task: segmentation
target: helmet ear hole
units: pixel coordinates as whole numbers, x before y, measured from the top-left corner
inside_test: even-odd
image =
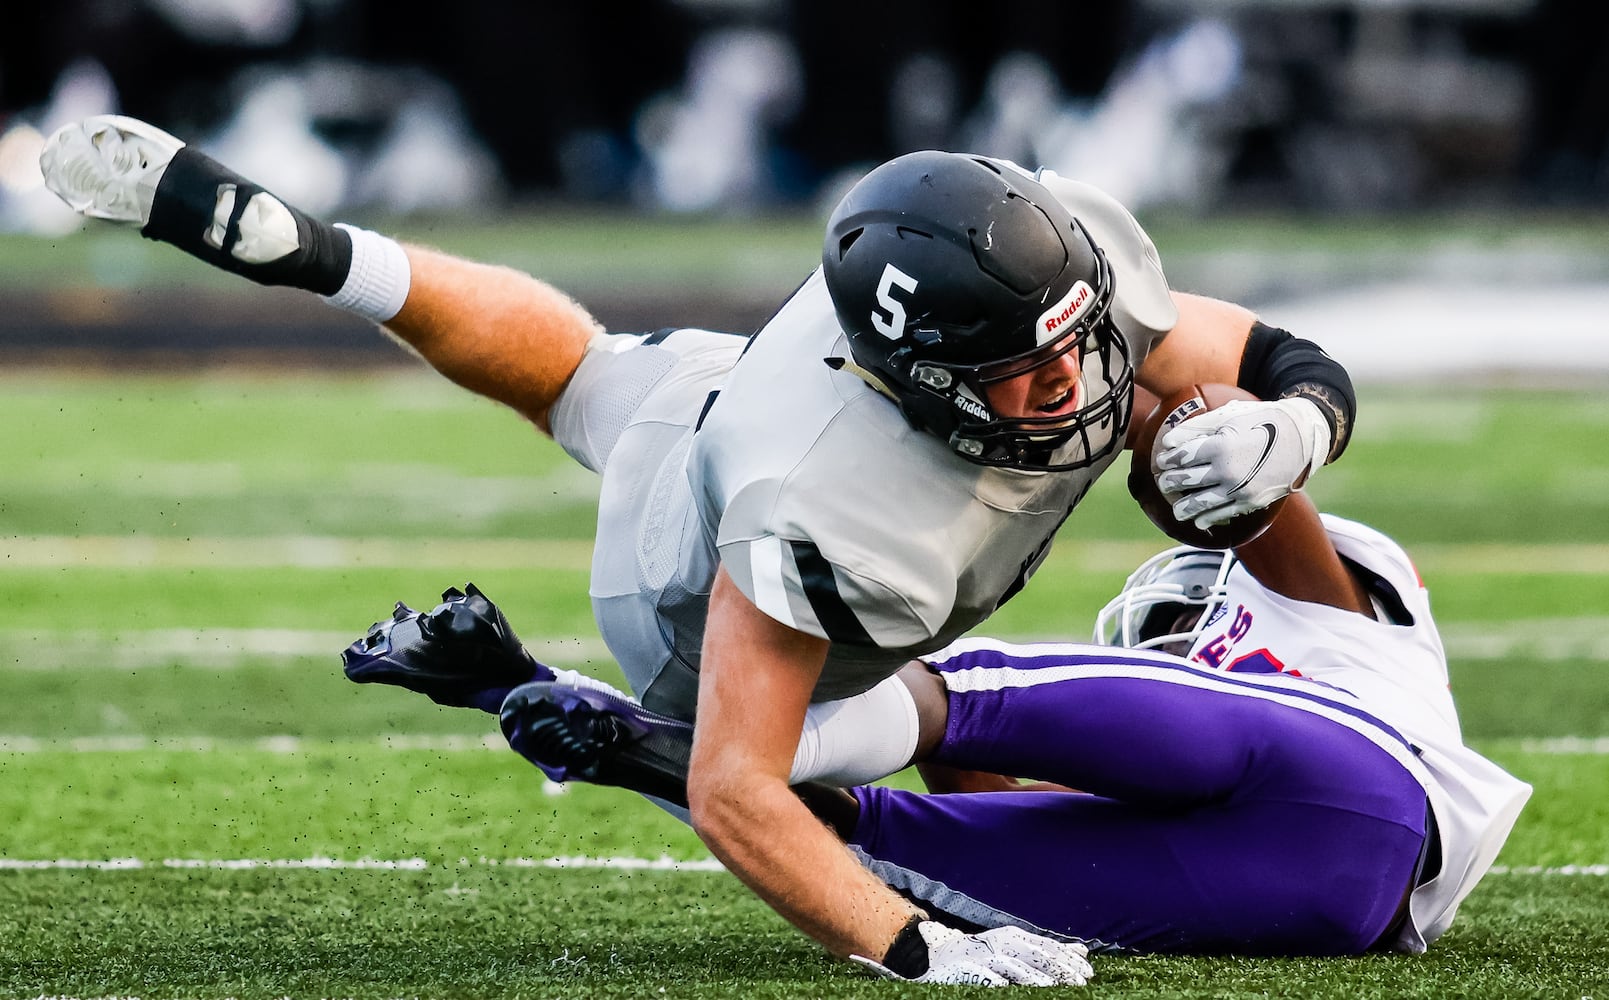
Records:
[[[850,250],[865,232],[865,228],[857,228],[843,235],[839,241],[837,253],[840,260],[847,256]]]

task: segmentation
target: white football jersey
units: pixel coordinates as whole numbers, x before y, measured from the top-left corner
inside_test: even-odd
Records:
[[[718,562],[757,608],[788,626],[832,641],[815,700],[852,696],[875,685],[912,657],[933,651],[979,624],[1019,589],[1044,558],[1058,527],[1120,449],[1085,470],[1034,474],[967,463],[934,436],[912,429],[895,405],[849,371],[834,370],[825,359],[851,356],[819,269],[757,334],[725,375],[710,380],[708,394],[672,372],[643,399],[605,469],[593,583],[594,606],[604,638],[647,705],[681,715],[692,711],[709,592]],[[1107,255],[1115,278],[1113,320],[1127,340],[1136,369],[1178,320],[1154,246],[1125,208],[1095,189],[1047,175],[1044,179]],[[1106,391],[1093,357],[1084,378],[1087,400]],[[1114,423],[1094,432],[1094,448],[1126,432]],[[687,427],[676,426],[666,412],[688,410]]]
[[[1449,685],[1445,653],[1431,614],[1428,593],[1407,554],[1387,536],[1355,522],[1323,514],[1325,527],[1339,552],[1370,587],[1379,620],[1333,608],[1289,599],[1264,588],[1242,565],[1236,564],[1226,582],[1228,598],[1192,645],[1189,658],[1204,665],[1232,671],[1298,675],[1352,694],[1369,713],[1399,733],[1413,747],[1440,832],[1440,874],[1411,894],[1410,919],[1397,942],[1397,950],[1419,952],[1448,928],[1461,901],[1491,865],[1532,789],[1464,745]]]

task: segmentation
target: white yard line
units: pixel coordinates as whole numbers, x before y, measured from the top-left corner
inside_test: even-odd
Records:
[[[718,872],[726,870],[715,858],[675,859],[663,854],[658,857],[564,855],[545,858],[461,858],[455,863],[432,863],[421,858],[391,859],[360,858],[347,860],[326,857],[234,859],[202,858],[174,858],[148,860],[132,857],[97,859],[22,859],[0,858],[0,871],[28,872],[58,870],[107,871],[132,871],[158,869],[235,871],[256,870],[367,870],[412,872],[470,867],[499,867],[529,869],[593,869],[666,872]],[[1556,866],[1525,866],[1493,865],[1488,874],[1499,876],[1609,877],[1609,864],[1572,864]]]
[[[122,671],[178,665],[221,670],[237,667],[248,661],[287,666],[301,658],[316,657],[334,661],[339,653],[358,637],[358,631],[200,628],[191,629],[99,630],[0,630],[0,669],[22,670],[113,669]],[[588,638],[525,642],[528,652],[543,662],[565,664],[609,660],[609,653],[600,638]]]
[[[1553,737],[1521,740],[1520,747],[1522,752],[1550,755],[1609,755],[1609,737]]]
[[[622,856],[594,857],[580,854],[545,858],[461,858],[455,863],[431,863],[422,858],[390,859],[362,858],[347,860],[317,856],[299,859],[245,859],[173,858],[150,860],[133,857],[98,859],[20,859],[0,858],[0,871],[36,871],[59,870],[115,871],[161,869],[239,871],[269,869],[414,871],[468,867],[503,867],[529,869],[593,869],[683,872],[718,872],[726,869],[713,858],[682,860],[663,855],[653,858]]]
[[[368,740],[310,738],[292,735],[275,735],[253,738],[193,736],[184,737],[129,735],[46,738],[0,733],[0,753],[188,753],[255,752],[275,754],[298,754],[355,745],[394,751],[419,751],[449,753],[508,749],[505,740],[493,731],[481,736],[461,734],[398,734],[378,736]],[[1557,756],[1609,756],[1609,737],[1565,737],[1520,739],[1517,746],[1521,752]]]
[[[476,570],[535,568],[585,571],[590,568],[592,547],[590,540],[541,540],[498,538],[423,540],[399,537],[353,538],[293,535],[264,537],[50,536],[13,536],[0,538],[0,564],[8,568],[150,568],[157,569],[262,568],[339,569],[359,567]]]
[[[591,541],[505,538],[416,539],[384,536],[367,538],[296,535],[260,537],[204,536],[200,537],[24,535],[0,538],[0,563],[7,568],[297,568],[314,569],[354,567],[472,569],[536,568],[586,570],[591,566]],[[1422,571],[1432,573],[1498,575],[1535,572],[1560,574],[1609,573],[1609,544],[1424,543],[1411,546],[1411,554]],[[1068,538],[1053,551],[1051,559],[1072,568],[1126,573],[1162,547],[1158,542]]]
[[[185,737],[158,737],[135,735],[46,738],[0,733],[0,753],[188,753],[255,752],[290,755],[355,745],[394,751],[418,751],[450,753],[508,749],[505,740],[493,731],[481,736],[461,734],[399,734],[380,736],[367,740],[310,738],[292,735],[274,735],[255,738]],[[1518,748],[1521,752],[1550,756],[1609,756],[1609,737],[1564,737],[1519,739]]]
[[[137,630],[34,630],[0,629],[0,670],[52,671],[112,669],[126,671],[179,665],[225,671],[248,662],[288,667],[307,657],[333,660],[357,635],[357,631],[277,629],[165,628]],[[1544,661],[1579,660],[1597,663],[1609,662],[1609,617],[1588,616],[1572,618],[1518,619],[1484,623],[1447,623],[1441,631],[1448,655],[1454,662],[1500,660],[1516,658]],[[610,653],[599,638],[593,637],[528,641],[526,647],[540,661],[566,665],[610,661]]]
[[[1448,657],[1455,663],[1460,660],[1500,660],[1517,658],[1543,661],[1582,660],[1597,662],[1609,661],[1609,616],[1581,616],[1580,617],[1500,620],[1482,624],[1459,622],[1443,624],[1440,629]]]
[[[50,752],[89,753],[191,753],[252,752],[276,754],[300,754],[339,746],[364,745],[387,750],[444,753],[491,750],[507,751],[507,743],[501,736],[490,732],[482,736],[447,734],[387,735],[367,741],[315,739],[291,735],[275,735],[249,739],[204,737],[94,736],[63,738],[41,738],[19,735],[0,735],[0,753],[39,753]]]

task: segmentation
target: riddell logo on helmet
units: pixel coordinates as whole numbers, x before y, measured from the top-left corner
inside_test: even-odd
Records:
[[[1062,299],[1052,306],[1039,317],[1037,343],[1042,344],[1047,343],[1068,324],[1077,320],[1088,308],[1094,300],[1093,289],[1084,281],[1079,279]]]
[[[991,413],[984,405],[971,398],[963,392],[959,392],[950,398],[953,405],[975,419],[985,421],[991,419]]]

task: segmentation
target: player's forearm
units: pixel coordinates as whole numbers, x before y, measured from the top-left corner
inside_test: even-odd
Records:
[[[384,325],[445,376],[467,389],[513,407],[547,431],[547,411],[576,367],[589,340],[602,329],[584,308],[550,285],[512,269],[473,262],[417,246],[407,246],[412,276],[408,294],[400,312]]]
[[[788,921],[841,958],[854,954],[879,959],[916,909],[869,874],[807,809],[783,782],[766,776],[731,774],[713,780],[695,773],[688,790],[694,827],[714,855],[747,886]]]

